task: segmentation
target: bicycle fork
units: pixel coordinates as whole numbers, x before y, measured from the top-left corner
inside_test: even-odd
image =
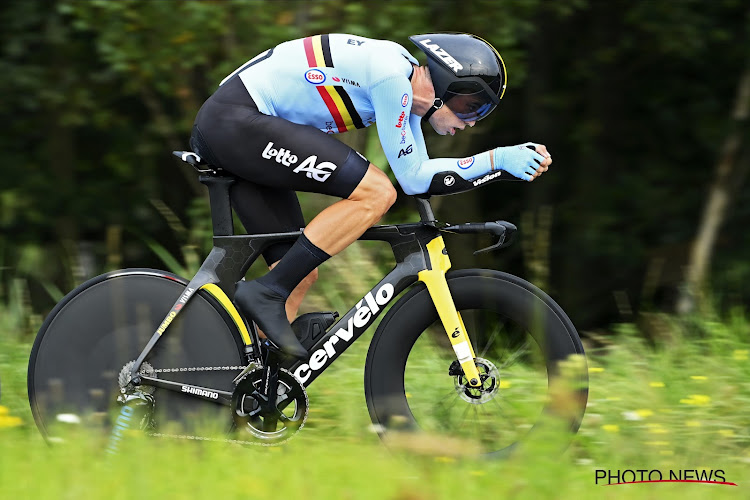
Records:
[[[435,305],[440,318],[451,343],[457,358],[470,385],[475,387],[481,384],[479,373],[474,360],[475,356],[474,350],[462,319],[455,306],[445,276],[446,271],[450,269],[451,265],[442,236],[437,236],[426,245],[432,269],[420,271],[417,279],[424,282]]]

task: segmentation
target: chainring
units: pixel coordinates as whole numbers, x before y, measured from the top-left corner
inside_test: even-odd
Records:
[[[292,373],[285,369],[279,369],[278,377],[279,381],[276,404],[276,409],[280,412],[275,415],[263,415],[257,399],[262,385],[263,369],[257,368],[247,373],[238,383],[233,393],[231,406],[232,414],[237,431],[249,433],[255,440],[263,444],[272,445],[280,444],[286,441],[296,434],[304,425],[308,416],[309,404],[309,399],[304,387]]]

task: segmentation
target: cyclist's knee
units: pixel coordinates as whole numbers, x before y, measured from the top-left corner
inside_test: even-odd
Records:
[[[358,186],[348,199],[364,203],[371,212],[378,218],[385,214],[395,202],[397,193],[392,183],[386,174],[372,164],[370,164],[367,172]]]

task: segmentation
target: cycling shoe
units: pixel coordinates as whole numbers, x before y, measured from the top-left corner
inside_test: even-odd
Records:
[[[287,318],[285,307],[286,299],[267,287],[255,281],[242,281],[237,284],[234,300],[242,313],[248,318],[253,320],[270,340],[275,344],[285,353],[297,359],[305,359],[309,354],[296,337]]]

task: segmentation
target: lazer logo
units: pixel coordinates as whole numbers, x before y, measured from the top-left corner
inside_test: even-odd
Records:
[[[218,399],[219,396],[218,393],[186,385],[182,385],[181,391],[184,393],[192,394],[205,397],[208,397],[212,399]]]
[[[402,111],[398,119],[398,121],[396,125],[394,126],[397,128],[401,128],[403,125],[404,120],[406,116],[405,112],[403,111]]]
[[[410,144],[406,149],[401,149],[399,153],[398,158],[411,154],[413,151],[413,145]]]
[[[461,64],[443,49],[436,44],[430,44],[431,40],[427,39],[420,42],[421,45],[430,50],[437,56],[440,58],[456,73],[464,67]]]
[[[345,327],[340,328],[323,344],[323,348],[317,350],[312,353],[307,363],[302,364],[295,370],[294,374],[303,384],[307,381],[313,372],[321,370],[327,363],[332,360],[348,346],[344,345],[337,351],[335,344],[339,343],[348,344],[352,339],[357,330],[365,330],[375,318],[380,310],[393,298],[395,290],[392,284],[385,283],[374,293],[370,292],[360,301],[356,305],[356,310],[349,318]]]
[[[474,180],[473,183],[474,186],[478,186],[482,184],[492,180],[502,175],[502,171],[497,171],[497,172],[485,175],[484,177]]]
[[[326,181],[338,167],[330,162],[322,162],[316,165],[317,159],[317,155],[311,155],[299,165],[294,168],[293,172],[298,173],[305,172],[306,176],[320,182]],[[269,142],[262,153],[262,157],[266,159],[275,159],[276,162],[284,165],[290,167],[298,162],[298,157],[290,152],[290,150],[282,148],[276,149],[273,148],[274,142]]]

